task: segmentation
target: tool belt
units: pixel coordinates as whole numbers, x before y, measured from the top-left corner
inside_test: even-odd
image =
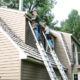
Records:
[[[36,24],[38,23],[32,23],[33,30],[34,29],[36,28]]]

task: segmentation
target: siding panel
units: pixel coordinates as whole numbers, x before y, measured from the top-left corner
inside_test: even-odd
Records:
[[[22,73],[21,77],[22,75],[22,79],[20,80],[50,80],[49,75],[47,72],[46,68],[45,67],[45,66],[35,63],[28,61],[22,60],[22,64],[21,62],[22,66],[21,68],[22,70],[21,74]],[[62,80],[61,77],[61,76],[57,69],[54,69],[58,78],[60,79],[58,80]]]
[[[0,9],[0,16],[6,23],[13,31],[13,33],[14,31],[16,35],[20,37],[24,42],[25,40],[25,20],[24,13],[18,12],[20,11],[10,10],[4,9]]]
[[[27,61],[26,63],[26,61],[22,61],[22,80],[50,80],[49,76],[44,66],[30,62]]]
[[[19,53],[18,51],[6,37],[0,32],[0,80],[2,79],[3,80],[20,80],[20,66]]]

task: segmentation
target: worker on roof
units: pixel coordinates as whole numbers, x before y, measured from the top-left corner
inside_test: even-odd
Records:
[[[49,24],[45,24],[45,34],[49,44],[52,49],[53,49],[54,45],[53,47],[53,44],[50,33],[50,29],[48,25]]]
[[[34,31],[36,36],[39,41],[40,41],[40,37],[39,30],[40,25],[39,24],[40,18],[38,14],[37,15],[37,11],[33,11],[33,16],[32,20],[34,25],[33,26]]]

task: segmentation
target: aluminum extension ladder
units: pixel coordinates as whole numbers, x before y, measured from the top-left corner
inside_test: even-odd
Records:
[[[63,79],[64,80],[68,80],[68,78],[65,72],[63,67],[56,54],[54,50],[52,50],[51,46],[50,46],[46,37],[43,31],[43,35],[47,43],[49,48],[50,48],[50,52],[53,58],[53,59],[55,62],[57,66],[57,68],[58,68],[61,75]]]
[[[46,53],[43,47],[42,43],[39,43],[35,35],[34,31],[30,22],[29,20],[28,22],[29,26],[35,39],[36,43],[36,45],[41,56],[45,66],[47,70],[51,80],[58,80],[58,79],[54,71],[52,66]]]

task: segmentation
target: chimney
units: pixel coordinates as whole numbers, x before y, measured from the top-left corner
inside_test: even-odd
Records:
[[[22,11],[23,9],[23,0],[19,0],[19,10]]]

